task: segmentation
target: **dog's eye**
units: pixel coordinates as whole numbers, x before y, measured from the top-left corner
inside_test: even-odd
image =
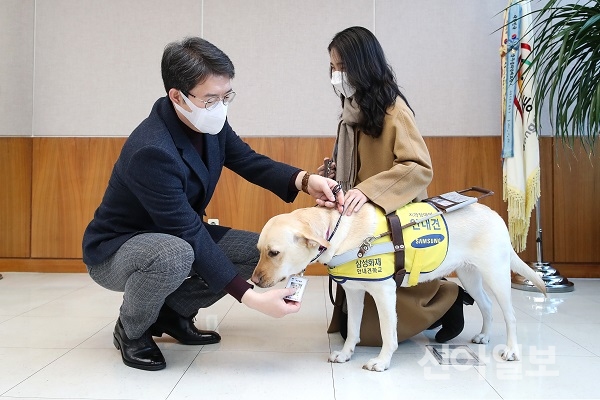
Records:
[[[268,253],[269,257],[275,257],[281,253],[279,251],[271,250]]]

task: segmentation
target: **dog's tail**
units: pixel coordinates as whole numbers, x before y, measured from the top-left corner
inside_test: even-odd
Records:
[[[516,273],[524,277],[532,283],[533,283],[545,296],[547,292],[545,284],[541,277],[531,268],[527,264],[521,260],[512,247],[511,248],[511,270]]]

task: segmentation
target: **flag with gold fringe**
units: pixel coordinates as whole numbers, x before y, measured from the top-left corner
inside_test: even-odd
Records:
[[[540,176],[539,147],[533,100],[533,79],[531,79],[531,69],[524,74],[530,63],[528,56],[533,50],[533,35],[530,28],[532,22],[530,0],[509,0],[505,13],[500,52],[501,60],[502,106],[502,128],[503,198],[508,204],[508,225],[512,246],[518,252],[525,250],[530,221],[531,213],[540,195]]]

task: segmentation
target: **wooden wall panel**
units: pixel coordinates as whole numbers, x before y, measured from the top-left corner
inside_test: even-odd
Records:
[[[0,271],[35,271],[62,272],[85,271],[81,258],[81,236],[101,200],[114,163],[126,138],[0,138],[0,167],[4,173],[0,177],[3,189],[0,194]],[[600,235],[596,200],[600,194],[597,161],[590,163],[583,154],[578,154],[578,161],[569,153],[555,151],[552,138],[541,138],[542,189],[542,224],[544,243],[543,261],[550,262],[566,277],[600,277],[600,246],[595,245]],[[502,199],[502,171],[499,157],[500,137],[426,137],[433,161],[434,178],[429,190],[430,196],[477,185],[493,190],[496,195],[481,200],[506,219],[506,204]],[[221,223],[236,228],[259,232],[271,216],[314,205],[313,199],[301,192],[292,204],[287,204],[269,192],[250,184],[227,170],[225,170],[207,212],[209,218],[219,218]],[[331,152],[335,138],[287,137],[254,137],[245,139],[256,151],[313,172]],[[527,261],[536,261],[535,217],[533,213],[527,248],[520,256]],[[323,266],[315,263],[307,273],[326,273]]]
[[[114,163],[124,142],[125,138],[34,138],[33,145],[32,234],[31,255],[35,258],[82,258],[81,242],[83,233],[103,195]]]
[[[218,218],[221,224],[235,228],[259,232],[271,216],[289,212],[297,208],[308,207],[315,205],[313,198],[303,193],[299,193],[295,201],[291,204],[287,204],[270,192],[249,183],[230,171],[225,169],[207,211],[207,217],[212,218]],[[276,160],[288,163],[304,170],[314,171],[323,163],[323,158],[331,154],[335,138],[275,138],[261,137],[259,138],[243,138],[256,152],[267,155]]]
[[[554,150],[555,162],[553,174],[555,178],[554,187],[554,255],[553,259],[557,262],[582,263],[598,262],[600,258],[600,210],[599,206],[600,192],[600,145],[596,145],[595,154],[591,159],[577,142],[572,150],[567,148],[558,142]]]
[[[481,201],[496,211],[505,219],[507,215],[506,204],[502,199],[502,171],[500,159],[500,139],[495,137],[460,138],[454,137],[426,137],[426,141],[431,154],[434,171],[434,177],[428,193],[433,195],[474,186],[480,186],[494,191],[495,195]],[[271,216],[298,208],[315,204],[310,197],[300,194],[293,204],[287,205],[275,196],[260,188],[254,187],[226,169],[207,212],[210,218],[219,218],[222,224],[258,232]],[[334,143],[334,138],[288,138],[282,139],[263,137],[243,139],[258,152],[299,167],[313,171],[322,163],[323,157],[329,156]],[[238,203],[232,208],[225,199],[238,199]]]
[[[501,149],[501,142],[499,137],[425,137],[431,155],[434,171],[434,177],[429,189],[430,196],[454,190],[477,186],[492,190],[495,194],[490,197],[483,198],[480,202],[488,206],[500,214],[506,222],[508,217],[507,204],[503,199],[503,186],[502,165],[500,157]],[[552,185],[553,172],[552,139],[543,137],[540,141],[541,195],[542,228],[544,232],[544,257],[552,257],[553,251],[552,243],[553,225],[552,214],[553,210]],[[536,232],[535,209],[532,213],[526,249],[519,254],[522,259],[529,262],[537,261]]]
[[[30,257],[31,199],[31,175],[32,147],[31,138],[0,138],[0,257]]]
[[[503,183],[501,153],[501,142],[499,137],[481,136],[483,137],[424,137],[432,159],[434,175],[432,182],[428,189],[428,194],[431,196],[445,193],[451,191],[465,189],[473,186],[477,186],[494,191],[494,195],[480,200],[481,203],[486,205],[495,211],[506,221],[508,216],[507,209],[507,204],[503,199]],[[525,261],[535,261],[535,228],[530,228],[527,247],[520,255]]]
[[[434,174],[433,180],[428,190],[430,196],[441,194],[450,191],[459,190],[474,186],[482,187],[494,191],[494,195],[481,200],[481,202],[496,211],[506,220],[507,208],[502,199],[502,168],[500,156],[501,148],[499,137],[473,137],[469,138],[453,137],[426,137],[425,140],[431,154]]]

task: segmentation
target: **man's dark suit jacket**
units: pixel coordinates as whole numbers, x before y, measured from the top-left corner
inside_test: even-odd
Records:
[[[227,122],[217,135],[204,134],[205,163],[184,132],[170,100],[165,97],[156,101],[149,116],[132,133],[125,143],[115,164],[104,196],[84,234],[83,241],[83,261],[88,265],[97,265],[116,252],[125,242],[136,234],[152,232],[170,234],[183,239],[191,245],[195,254],[193,269],[206,281],[213,292],[220,292],[237,274],[236,268],[226,257],[215,243],[202,219],[206,207],[211,199],[222,170],[226,167],[251,182],[269,190],[287,202],[293,202],[298,192],[290,188],[290,181],[299,169],[256,153],[238,137]],[[239,207],[245,207],[243,199],[236,199]]]

